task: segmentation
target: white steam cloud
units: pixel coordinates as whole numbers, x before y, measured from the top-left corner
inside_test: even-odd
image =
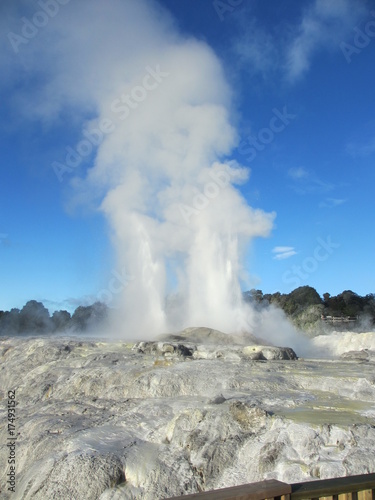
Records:
[[[246,330],[254,323],[242,302],[240,283],[247,278],[243,265],[246,248],[252,238],[270,234],[274,215],[250,208],[236,186],[247,179],[249,173],[234,161],[226,160],[237,143],[237,134],[232,124],[231,107],[231,90],[227,84],[221,62],[206,43],[182,36],[167,13],[156,3],[149,1],[91,0],[66,4],[33,39],[19,47],[18,64],[23,64],[25,74],[33,73],[39,84],[31,93],[30,87],[18,100],[19,109],[25,115],[41,118],[47,122],[54,121],[64,112],[84,121],[81,137],[64,163],[54,167],[60,179],[72,181],[78,202],[97,202],[110,224],[117,253],[119,269],[125,269],[133,277],[119,298],[121,314],[121,334],[135,337],[194,326],[208,326],[230,332]],[[73,163],[79,164],[89,148],[89,138],[96,143],[95,155],[85,177],[74,176]],[[17,17],[14,13],[13,30],[17,28]]]
[[[112,226],[121,266],[125,266],[135,279],[126,288],[122,302],[122,312],[126,328],[133,333],[160,332],[195,325],[207,325],[227,331],[238,330],[243,327],[241,316],[243,311],[239,278],[244,271],[241,266],[244,248],[252,236],[267,236],[272,224],[272,216],[250,209],[234,185],[246,178],[244,169],[232,162],[226,164],[220,162],[221,156],[229,154],[236,143],[236,133],[230,123],[230,95],[219,60],[205,44],[190,40],[182,40],[175,36],[170,40],[164,39],[160,50],[156,51],[154,68],[158,68],[160,77],[157,88],[147,93],[134,111],[130,109],[128,96],[136,97],[138,74],[134,77],[120,100],[125,117],[99,149],[95,165],[87,181],[101,183],[107,179],[113,179],[101,206]]]

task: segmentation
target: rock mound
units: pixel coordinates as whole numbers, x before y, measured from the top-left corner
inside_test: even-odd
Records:
[[[375,351],[370,350],[366,349],[363,349],[359,351],[349,351],[342,354],[341,353],[340,359],[348,361],[367,362],[371,361],[374,362],[375,360]]]
[[[68,454],[63,454],[59,458],[40,461],[31,468],[20,486],[20,490],[24,489],[24,498],[31,498],[37,500],[44,500],[48,498],[97,498],[108,489],[125,482],[124,468],[119,457],[113,454],[102,455],[98,453],[73,452]]]
[[[170,341],[168,342],[150,342],[139,342],[134,344],[133,348],[136,352],[150,355],[158,357],[162,356],[167,359],[180,358],[187,359],[214,359],[218,358],[236,360],[244,359],[249,360],[294,360],[299,359],[292,348],[260,345],[249,345],[244,347],[233,344],[215,344],[211,343],[195,345],[189,341],[181,342]]]
[[[297,355],[292,348],[286,347],[265,346],[257,345],[247,346],[242,349],[242,352],[247,358],[257,360],[294,360],[298,359]]]
[[[208,344],[235,345],[243,345],[250,342],[256,344],[260,343],[267,344],[265,341],[261,341],[251,334],[250,333],[246,333],[239,335],[228,334],[217,330],[206,327],[189,327],[180,332],[160,335],[158,338],[161,340],[179,342],[189,342],[210,345]]]

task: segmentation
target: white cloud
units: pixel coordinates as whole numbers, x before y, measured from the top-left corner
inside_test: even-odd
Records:
[[[233,48],[242,65],[249,70],[250,74],[259,74],[272,80],[276,71],[282,74],[284,78],[292,84],[297,81],[307,73],[316,54],[321,51],[337,52],[341,54],[340,43],[349,40],[353,35],[353,30],[359,22],[369,14],[364,0],[353,1],[349,0],[316,0],[312,3],[302,2],[297,4],[303,9],[299,21],[290,21],[279,25],[274,32],[267,31],[259,25],[255,17],[254,10],[249,11],[245,9],[238,18],[239,28],[241,34],[233,44]]]
[[[278,58],[278,50],[272,35],[259,26],[254,18],[245,24],[243,35],[236,40],[233,47],[242,64],[252,72],[259,73],[266,75],[277,67],[275,64]]]
[[[363,157],[367,157],[375,153],[375,137],[372,137],[367,140],[360,142],[351,142],[347,145],[346,150],[348,154],[354,158]]]
[[[360,19],[366,14],[365,3],[361,1],[353,2],[349,0],[316,0],[304,13],[299,24],[296,28],[294,36],[291,40],[286,50],[285,67],[287,78],[290,82],[294,82],[306,73],[310,67],[314,56],[319,50],[338,51],[340,42],[347,39],[347,38]]]
[[[301,167],[293,167],[288,170],[288,176],[292,178],[293,179],[300,179],[309,177],[309,173],[308,172],[305,168]]]
[[[273,248],[272,252],[275,253],[281,253],[288,252],[294,250],[294,247],[286,246],[277,246]]]
[[[334,189],[335,186],[331,183],[326,182],[321,180],[313,171],[308,170],[303,167],[293,168],[288,169],[287,176],[292,179],[293,183],[291,186],[292,189],[299,194],[303,195],[308,194],[319,194],[328,192]]]
[[[295,247],[285,246],[277,246],[273,248],[272,253],[273,253],[277,254],[272,258],[276,260],[281,260],[289,258],[297,254],[297,253],[294,248]]]
[[[326,198],[325,200],[320,203],[319,204],[319,208],[333,208],[341,205],[347,202],[347,199],[330,198]]]

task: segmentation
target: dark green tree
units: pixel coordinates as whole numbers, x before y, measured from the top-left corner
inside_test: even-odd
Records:
[[[62,331],[67,330],[70,326],[71,320],[71,316],[69,312],[65,310],[60,310],[54,312],[51,319],[52,321],[54,331]]]
[[[104,304],[100,302],[97,302],[89,306],[79,306],[74,312],[72,316],[71,321],[72,326],[75,330],[82,331],[86,330],[90,328],[95,328],[101,325],[107,319],[108,315],[108,307]]]
[[[21,310],[19,314],[19,328],[21,333],[49,333],[52,329],[52,324],[48,309],[40,302],[33,300],[27,302]]]
[[[312,287],[308,286],[301,286],[290,293],[287,300],[292,301],[299,306],[308,307],[306,306],[321,304],[322,300],[320,296],[316,290]]]
[[[20,310],[16,308],[14,308],[9,311],[4,311],[0,319],[0,335],[14,335],[20,332],[20,320],[19,316]]]

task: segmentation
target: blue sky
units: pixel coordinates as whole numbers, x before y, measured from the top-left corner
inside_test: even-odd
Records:
[[[301,285],[312,285],[320,293],[336,294],[348,288],[360,294],[374,293],[374,261],[375,239],[373,229],[374,201],[375,117],[374,113],[375,3],[362,1],[263,1],[161,0],[160,7],[170,12],[169,20],[180,37],[196,39],[210,47],[219,59],[232,94],[231,121],[237,132],[236,146],[225,156],[250,169],[250,179],[239,187],[249,206],[277,214],[269,237],[253,239],[246,256],[246,267],[250,274],[248,286],[262,289],[264,293],[279,291],[286,293]],[[60,182],[51,164],[64,160],[67,145],[76,145],[89,118],[94,119],[97,111],[89,103],[83,107],[84,96],[71,92],[71,100],[63,105],[64,85],[54,87],[54,47],[58,45],[64,25],[73,18],[83,30],[90,30],[89,20],[83,15],[90,3],[82,2],[80,8],[68,1],[55,4],[55,16],[34,17],[41,9],[40,2],[15,0],[11,6],[1,5],[1,71],[0,96],[1,100],[0,267],[0,310],[21,306],[29,299],[41,300],[52,310],[61,308],[74,309],[78,304],[93,302],[108,285],[117,266],[110,229],[94,198],[79,204],[72,194],[76,177],[67,173]],[[93,45],[90,56],[111,60],[112,52],[102,54],[94,32],[86,42]],[[43,24],[28,38],[20,39],[25,22],[22,18]],[[79,166],[78,177],[84,177],[95,161],[95,150]],[[129,46],[112,48],[126,61],[132,48],[130,39]],[[81,83],[72,72],[67,88]],[[114,0],[114,8],[122,1]]]

